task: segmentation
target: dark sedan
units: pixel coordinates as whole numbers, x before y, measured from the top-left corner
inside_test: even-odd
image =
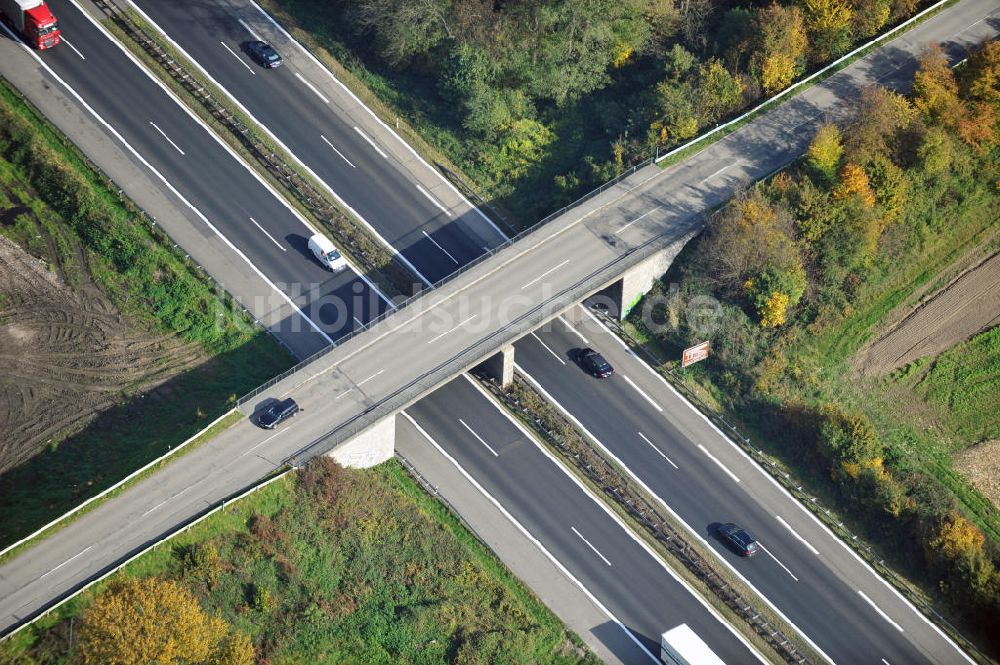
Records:
[[[246,51],[253,60],[263,67],[268,68],[276,68],[282,64],[282,58],[272,46],[262,41],[252,41],[245,44]]]
[[[718,527],[718,534],[742,556],[749,557],[757,553],[759,546],[757,542],[751,534],[741,527],[732,523],[727,523]]]
[[[263,428],[268,429],[273,429],[283,421],[296,415],[299,411],[299,407],[293,399],[289,398],[284,400],[275,402],[266,409],[258,418],[258,425]]]
[[[614,369],[602,355],[593,349],[585,348],[579,352],[577,357],[578,361],[583,368],[591,374],[599,378],[608,378],[614,374]]]

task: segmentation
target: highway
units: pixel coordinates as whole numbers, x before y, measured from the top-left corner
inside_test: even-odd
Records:
[[[230,154],[210,132],[170,98],[163,88],[145,75],[69,1],[56,0],[50,4],[73,48],[47,50],[39,54],[52,71],[69,85],[191,203],[205,218],[262,272],[320,328],[330,341],[384,311],[384,302],[365,281],[349,269],[334,275],[320,266],[305,245],[312,230],[290,206]],[[288,322],[305,332],[311,329],[307,320]],[[206,225],[205,236],[214,232]]]
[[[584,313],[581,324],[561,319],[516,343],[516,364],[624,465],[737,572],[764,595],[825,654],[836,663],[912,663],[945,662],[956,653],[915,612],[881,584],[880,579],[863,566],[752,462],[698,415],[645,365],[629,352],[616,337]],[[713,525],[734,521],[751,531],[765,549],[751,559],[741,558],[714,535]],[[616,369],[616,375],[602,381],[587,375],[574,360],[577,349],[587,346],[599,349]]]
[[[430,282],[436,282],[506,238],[466,204],[448,205],[438,198],[446,193],[439,187],[433,192],[419,182],[409,169],[419,168],[412,159],[404,162],[385,149],[362,122],[366,119],[345,96],[331,97],[317,88],[324,75],[298,54],[262,13],[248,3],[225,0],[215,3],[182,3],[159,0],[142,0],[134,4],[163,31],[218,84],[228,92],[323,181]],[[242,44],[255,38],[275,43],[285,57],[285,64],[273,70],[263,70],[245,55]]]
[[[580,581],[653,654],[658,656],[659,635],[682,622],[689,625],[729,664],[754,662],[755,654],[707,609],[691,601],[687,590],[604,508],[565,473],[488,398],[470,385],[472,380],[461,376],[405,411],[418,423],[426,438],[423,445],[437,445],[463,468]]]
[[[383,372],[387,375],[385,379],[396,373],[397,366],[411,363],[408,357],[412,355],[413,342],[412,337],[409,342],[401,346],[395,351],[384,356],[380,364],[374,365],[369,362],[359,362],[345,368],[338,373],[333,382],[315,383],[301,394],[295,394],[306,408],[306,414],[295,422],[293,427],[284,429],[271,438],[272,434],[260,432],[247,423],[242,423],[222,437],[209,448],[201,449],[171,464],[168,471],[138,485],[120,499],[110,503],[68,528],[60,536],[60,542],[47,541],[43,547],[36,548],[30,561],[25,556],[15,560],[0,568],[0,631],[36,611],[47,603],[49,599],[63,593],[77,585],[79,581],[95,574],[157,534],[169,529],[171,525],[185,520],[221,497],[227,496],[250,483],[281,463],[285,456],[298,449],[305,443],[312,441],[320,434],[330,429],[332,423],[340,422],[344,414],[368,407],[377,402],[386,391],[388,385],[374,379]],[[156,95],[163,94],[155,89],[149,92],[147,83],[142,83],[142,75],[132,74],[138,79],[132,82],[129,78],[119,79],[122,73],[134,68],[127,62],[120,62],[120,51],[109,45],[102,46],[103,37],[98,34],[81,18],[77,16],[77,22],[73,22],[74,9],[62,2],[57,2],[54,8],[60,17],[67,35],[74,47],[89,60],[79,62],[73,61],[71,57],[79,57],[73,50],[57,49],[45,54],[46,62],[54,62],[53,66],[61,76],[75,76],[71,84],[87,90],[86,95],[89,102],[96,106],[101,104],[101,113],[110,120],[114,118],[114,124],[129,128],[129,142],[135,140],[137,147],[142,146],[143,154],[148,154],[150,161],[156,163],[157,167],[171,173],[171,182],[176,176],[178,184],[184,183],[185,196],[194,201],[201,207],[203,198],[223,198],[223,202],[205,206],[206,215],[215,222],[218,215],[220,220],[217,224],[226,224],[227,233],[231,232],[233,239],[248,243],[239,245],[242,251],[244,246],[248,254],[256,248],[257,254],[253,254],[253,261],[260,260],[262,268],[266,266],[266,272],[270,275],[273,270],[275,275],[289,274],[298,277],[300,268],[299,264],[310,266],[309,258],[301,256],[295,256],[293,261],[289,261],[285,255],[276,253],[284,250],[268,247],[267,242],[261,240],[262,236],[256,236],[258,241],[247,240],[254,237],[257,232],[253,226],[242,220],[251,211],[256,212],[257,208],[249,207],[231,211],[226,202],[240,199],[247,200],[246,192],[228,182],[215,182],[216,187],[203,187],[199,181],[204,177],[213,177],[199,172],[197,164],[211,164],[213,173],[222,162],[232,162],[231,158],[209,152],[201,155],[199,159],[186,162],[172,154],[171,149],[178,153],[182,150],[171,147],[166,138],[176,141],[185,154],[196,154],[188,150],[188,142],[193,143],[213,144],[212,140],[205,140],[203,135],[199,133],[205,130],[190,125],[190,118],[186,126],[182,118],[173,118],[169,108],[173,103],[162,99],[157,103],[151,103],[147,106],[131,104],[133,97],[148,98],[156,102]],[[578,225],[579,220],[570,220],[562,229],[566,235],[558,250],[570,257],[588,252],[593,245],[589,244],[594,238],[599,239],[609,233],[615,234],[626,225],[631,225],[636,218],[654,205],[661,201],[667,202],[671,210],[684,220],[689,219],[707,203],[726,197],[733,184],[739,180],[741,174],[749,174],[780,162],[802,146],[803,137],[808,141],[809,131],[801,129],[802,136],[791,136],[781,143],[782,150],[774,149],[773,141],[769,144],[766,139],[770,131],[783,132],[782,127],[790,127],[795,123],[788,121],[788,116],[770,119],[771,125],[755,123],[737,133],[741,135],[736,140],[723,142],[705,151],[680,167],[668,170],[669,177],[656,176],[656,180],[644,187],[622,194],[623,189],[615,193],[618,198],[613,199],[611,210],[606,201],[591,201],[583,212],[599,212],[603,214],[599,224],[594,220],[587,220],[583,225]],[[519,270],[503,270],[501,275],[492,270],[482,279],[489,281],[496,276],[493,293],[505,293],[523,296],[522,291],[537,286],[538,290],[532,289],[530,296],[534,298],[552,292],[555,287],[544,280],[554,269],[563,267],[558,260],[552,260],[552,252],[545,252],[543,247],[532,259],[531,264],[523,269],[518,265]],[[797,549],[803,547],[798,539],[789,533],[784,533],[779,529],[775,529],[773,524],[767,527],[759,508],[757,512],[748,511],[742,514],[753,520],[762,520],[758,528],[757,522],[748,525],[775,554],[778,559],[801,580],[808,578],[812,580],[814,575],[818,578],[823,575],[823,566],[810,565],[805,562],[808,557],[804,557]],[[967,0],[950,10],[944,16],[929,22],[917,30],[926,35],[938,35],[942,38],[960,32],[969,26],[974,26],[977,36],[983,29],[996,30],[982,21],[983,14],[996,11],[996,4],[988,2],[971,2]],[[437,393],[420,402],[414,409],[424,417],[418,417],[418,422],[425,424],[428,429],[438,428],[441,445],[454,446],[465,448],[479,444],[467,436],[462,440],[453,435],[447,436],[449,430],[442,423],[435,421],[434,413],[457,413],[460,409],[473,408],[466,404],[468,398],[468,390],[460,396],[452,396],[437,403]],[[461,327],[463,320],[461,313],[451,317],[449,327],[436,329],[431,336],[439,336],[430,343],[427,351],[416,354],[422,356],[431,356],[436,363],[438,359],[447,357],[461,347],[461,343],[453,339],[462,335],[449,336]],[[525,520],[544,528],[540,530],[538,537],[545,537],[552,547],[563,547],[560,543],[565,536],[556,535],[560,527],[548,521],[544,513],[547,508],[547,500],[538,499],[535,514],[530,514],[531,503],[515,503]],[[779,571],[783,574],[788,574],[769,558],[759,557],[751,562],[735,561],[733,565],[748,563],[758,566],[750,575],[760,575],[762,585],[769,584],[780,578]],[[691,466],[699,469],[704,476],[705,485],[699,487],[718,487],[727,482],[725,473],[713,462],[711,466],[705,464],[702,459],[702,466]],[[790,112],[797,118],[812,118],[816,112],[815,102],[799,100],[789,105]],[[635,225],[630,228],[639,235],[626,241],[630,243],[638,243],[656,233],[662,233],[663,228],[655,225]],[[290,218],[281,223],[289,226],[277,226],[271,229],[276,233],[278,239],[284,237],[278,229],[283,229],[286,234],[294,233],[296,228],[293,224],[300,224],[286,208],[283,214]],[[873,635],[879,632],[879,628],[884,631],[892,629],[890,624],[879,625],[881,617],[872,613],[874,609],[867,609],[862,616],[869,617],[868,622],[875,627],[868,634]],[[641,619],[628,619],[629,623],[636,627],[636,631],[648,639],[651,631],[654,638],[658,629],[654,629],[651,621],[645,625]],[[575,397],[565,404],[572,412],[583,404],[592,404],[594,399],[603,397],[600,392],[581,396],[579,404]],[[839,595],[826,600],[831,604],[831,612],[840,612],[840,601],[846,602],[844,611],[849,612],[854,610],[857,602],[845,600]],[[819,549],[818,540],[813,540],[814,536],[819,537],[792,520],[797,518],[781,516],[793,526],[797,534],[808,533],[806,539]],[[835,86],[838,82],[832,79],[834,83],[820,91],[819,99],[828,99],[832,89],[847,94],[856,89],[849,86]],[[627,398],[617,393],[612,399],[616,404],[621,400],[620,408],[625,408],[626,402],[634,408],[638,403],[647,401],[640,395]],[[630,609],[625,601],[612,595],[607,602],[621,610],[622,614],[631,617],[634,613],[634,608]],[[862,76],[878,77],[883,75],[884,71],[870,64],[866,66],[863,62],[861,67],[855,70],[856,75],[859,69]],[[883,594],[890,593],[880,589],[869,581],[869,587],[864,587],[878,605],[879,609],[883,609],[883,598],[875,596],[876,592]],[[822,633],[838,631],[838,626],[828,616],[827,625],[821,627],[820,637],[812,635],[819,644],[824,644]],[[157,127],[164,131],[162,136],[155,132],[150,134],[155,139],[143,135],[144,121],[155,121]],[[583,564],[580,557],[584,550],[577,544],[577,550],[565,549],[575,565],[594,565],[592,560],[589,564]],[[754,486],[754,495],[733,494],[727,495],[750,504],[762,500],[757,497],[758,488]],[[585,254],[596,261],[611,259],[615,252],[605,247],[605,252]],[[720,518],[708,514],[711,510],[706,510],[702,513],[693,513],[692,520],[696,522],[700,519],[716,520]],[[600,539],[600,546],[596,548],[604,553],[604,548],[608,548],[606,536],[588,537],[592,544]],[[883,53],[890,53],[893,61],[905,52],[894,42],[889,51]],[[330,407],[329,395],[347,396],[336,409]],[[668,432],[675,433],[671,427],[678,432],[685,432],[684,426],[676,425],[659,425],[664,433]],[[679,196],[676,192],[685,187],[691,187],[691,182],[698,185],[694,194]],[[106,58],[107,65],[101,67],[101,77],[95,77],[93,73],[94,60],[104,62]],[[526,348],[525,354],[531,356],[532,339],[519,345],[519,354]],[[649,466],[662,474],[668,472],[668,467],[663,467],[663,460],[652,460],[658,466]],[[719,178],[719,164],[723,164],[728,168],[738,166],[723,177]],[[751,471],[737,473],[740,478],[740,491],[749,483],[745,478]],[[679,446],[685,439],[678,433],[674,439],[669,439],[673,445]],[[936,640],[928,627],[923,626],[916,632],[927,633],[931,641]],[[803,568],[797,568],[787,562],[786,557],[795,557],[794,561],[802,563]],[[469,460],[478,474],[480,469],[489,469],[489,466],[481,466],[473,460]],[[933,658],[938,662],[952,662],[956,656],[956,652],[950,652],[951,657],[940,660]],[[908,642],[913,639],[913,632],[905,631],[903,641]],[[114,80],[113,87],[103,85],[105,76]],[[716,458],[722,460],[725,453],[713,448]],[[241,171],[244,178],[250,177],[242,167],[234,167],[233,171]],[[486,289],[475,293],[486,298],[491,292]],[[749,156],[745,159],[737,159],[732,156],[737,152]],[[124,108],[117,100],[129,99],[128,108]],[[900,71],[908,67],[911,61],[903,59]],[[260,187],[259,183],[250,183],[243,186],[252,189]],[[586,238],[579,238],[584,232],[579,226],[585,226],[588,232]],[[275,219],[283,219],[279,204]],[[657,389],[648,387],[644,389],[651,396]],[[551,338],[552,344],[559,344],[561,337]],[[690,227],[678,226],[678,234]],[[727,519],[744,519],[741,515],[727,517]],[[791,580],[790,574],[788,585],[799,584],[796,580]],[[494,486],[498,492],[502,490],[508,492],[512,490]],[[217,192],[228,193],[222,197],[214,197]],[[423,357],[416,359],[420,362],[428,362],[428,358]],[[151,120],[143,120],[142,113],[149,115]],[[903,622],[898,616],[893,619],[903,626]],[[130,528],[125,525],[141,525],[141,528]],[[201,141],[185,138],[201,136]],[[692,438],[687,441],[704,441],[700,438]],[[723,462],[732,470],[730,460]],[[849,562],[847,566],[856,567],[857,563]],[[733,504],[726,503],[728,509],[733,510]],[[903,660],[900,662],[920,662],[919,658],[913,661]],[[565,368],[554,369],[556,375]],[[491,435],[501,432],[498,428],[495,432],[491,429]],[[701,437],[702,433],[689,435],[693,437]],[[671,408],[670,413],[679,413],[676,409]],[[639,463],[650,465],[648,459]],[[548,333],[542,333],[541,337],[545,340]],[[87,88],[87,78],[93,80]],[[602,351],[610,351],[601,344]],[[672,460],[680,465],[679,461],[671,456]],[[826,548],[823,548],[824,558],[826,560]],[[651,431],[656,423],[650,422]],[[705,440],[705,444],[708,448],[710,440]],[[50,57],[52,54],[61,54],[57,57]],[[875,61],[884,64],[885,59]],[[512,478],[509,482],[516,482],[517,478]],[[908,621],[920,621],[911,617]],[[497,440],[504,441],[503,437],[499,436]],[[304,306],[309,307],[308,298]],[[609,441],[604,441],[605,445],[610,445]],[[685,461],[694,465],[695,461]],[[500,479],[492,479],[495,484]],[[161,118],[160,113],[164,114],[166,118]],[[619,363],[620,359],[616,358],[614,362]],[[838,607],[832,608],[835,601]],[[603,530],[601,534],[611,533]],[[895,660],[888,660],[895,665]],[[709,181],[713,183],[702,186]],[[637,445],[633,439],[632,446]],[[605,553],[610,560],[612,556]],[[645,566],[652,565],[646,561]],[[906,654],[905,649],[899,653]],[[130,116],[123,119],[119,116]],[[769,129],[777,126],[777,130]],[[513,449],[509,454],[513,457]],[[87,556],[79,556],[85,552]],[[188,184],[187,180],[195,181]],[[366,338],[367,334],[358,339]],[[737,491],[730,488],[729,492]],[[916,43],[920,44],[918,36]],[[622,198],[627,195],[632,198]],[[113,90],[114,94],[106,91]],[[795,611],[794,605],[790,610]],[[938,644],[937,649],[943,648]],[[151,115],[155,111],[158,115]],[[392,372],[385,371],[392,368]],[[601,386],[602,390],[608,386]],[[889,653],[883,649],[882,653]],[[543,372],[548,379],[548,374]],[[711,445],[717,445],[717,441]],[[768,151],[774,150],[773,154]]]

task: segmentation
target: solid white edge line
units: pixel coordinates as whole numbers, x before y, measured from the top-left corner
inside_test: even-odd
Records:
[[[431,167],[421,155],[382,120],[324,65],[268,13],[253,0],[248,0],[251,4],[291,42],[295,44],[314,64],[325,73],[339,86],[385,130],[397,139],[426,169],[440,180],[474,211],[505,241],[510,239],[489,217],[463,195],[460,190],[437,170]]]
[[[758,542],[758,546],[762,549],[791,577],[794,581],[798,582],[799,578],[794,575],[789,568],[782,563],[774,554],[759,541]]]
[[[498,453],[477,433],[466,423],[463,419],[459,418],[459,422],[485,447],[495,456],[493,457],[499,457]]]
[[[250,75],[256,76],[256,72],[244,61],[240,58],[238,54],[234,51],[226,44],[220,40],[220,44],[242,65],[252,74]]]
[[[82,60],[86,60],[85,56],[71,43],[66,39],[64,35],[60,34],[60,41],[66,43]]]
[[[241,18],[237,18],[237,20],[244,29],[251,34],[255,40],[263,42],[264,41],[258,33],[254,30]]]
[[[149,121],[149,123],[155,130],[183,156],[185,156],[184,151],[172,140],[167,135],[161,128],[152,121]]]
[[[640,438],[641,438],[649,445],[659,454],[672,466],[677,470],[680,468],[667,456],[656,446],[639,430],[637,433]]]
[[[355,125],[354,124],[353,128],[377,153],[385,159],[388,160],[388,155],[376,144],[372,138],[368,136],[365,132]]]
[[[425,230],[421,229],[421,231],[426,238],[431,242],[451,260],[457,265],[459,264],[459,261],[449,252],[428,234]]]
[[[307,80],[298,72],[294,72],[294,76],[299,79],[301,83],[302,83],[307,87],[320,99],[326,104],[329,105],[330,103],[329,99],[322,94],[314,85]]]
[[[391,253],[403,262],[429,287],[432,283],[424,277],[408,259],[391,245],[376,229],[338,194],[326,181],[321,178],[293,152],[266,126],[259,121],[238,99],[216,80],[211,75],[198,61],[193,58],[157,24],[132,0],[127,0],[130,7],[142,16],[144,20],[152,26],[180,53],[238,107],[247,117],[254,118],[256,125],[334,198],[338,204],[352,215]],[[372,282],[352,266],[352,267],[370,287],[376,290]],[[303,218],[299,217],[314,234],[320,232]],[[395,309],[395,305],[379,291],[379,295]]]
[[[64,88],[112,135],[172,193],[200,219],[267,284],[277,293],[318,333],[332,345],[333,340],[295,304],[290,297],[281,290],[252,263],[248,257],[211,223],[203,213],[189,201],[156,169],[136,150],[71,87],[26,45],[20,42],[25,51],[30,55],[45,69],[48,74]],[[71,0],[79,11],[87,13],[76,4],[76,0]],[[0,24],[13,38],[14,36],[4,25]],[[118,43],[108,37],[114,44]],[[88,19],[92,20],[87,14]]]
[[[563,365],[568,364],[546,344],[541,339],[533,330],[529,335],[533,337],[559,362]]]
[[[621,338],[608,328],[593,314],[586,312],[605,333],[617,341],[633,355],[647,371],[662,382],[669,390],[712,428],[726,442],[737,452],[796,507],[828,534],[833,541],[841,546],[875,578],[908,607],[912,610],[914,614],[957,651],[969,665],[976,665],[976,661],[964,651],[938,626],[919,610],[905,596],[880,574],[852,548],[840,538],[812,512],[800,502],[767,471],[703,413],[681,394],[661,375],[636,354],[632,352]]]
[[[446,451],[404,410],[399,413],[406,418],[431,445],[460,472],[463,477],[474,487],[531,543],[571,582],[580,589],[595,606],[616,625],[655,663],[660,664],[659,659],[651,653],[639,639],[602,603],[553,555],[502,505]]]
[[[586,538],[574,527],[576,526],[571,526],[571,530],[600,558],[604,563],[610,567],[612,566],[611,562],[607,558]]]
[[[623,372],[619,376],[625,381],[642,397],[659,412],[662,413],[664,409],[627,376]]]
[[[797,539],[808,549],[815,555],[819,555],[818,549],[813,546],[803,537],[793,530],[793,528],[783,519],[779,515],[775,515],[776,520],[781,524]]]
[[[450,219],[454,215],[444,206],[438,201],[423,187],[419,184],[415,184],[416,188],[436,207],[446,214]]]
[[[252,217],[249,217],[250,221],[276,245],[280,249],[284,252],[284,251],[288,251],[281,244]]]
[[[468,381],[505,417],[547,458],[573,482],[587,496],[606,514],[620,526],[626,534],[644,550],[660,567],[686,590],[701,605],[733,635],[759,660],[763,663],[767,662],[754,646],[733,626],[699,593],[685,580],[678,575],[645,540],[641,538],[602,500],[559,460],[540,443],[534,434],[528,430],[521,422],[494,400],[492,396],[479,385],[477,381],[466,373],[462,375]]]
[[[588,437],[638,485],[667,511],[687,532],[690,537],[702,543],[708,552],[719,562],[751,589],[786,623],[790,626],[818,653],[830,663],[834,664],[833,660],[821,649],[765,595],[761,592],[724,557],[712,547],[710,543],[677,514],[672,508],[598,439],[570,412],[558,402],[529,374],[515,362],[515,367],[529,383],[542,394],[543,398],[556,408]]]
[[[561,263],[554,267],[544,272],[536,278],[525,284],[521,288],[521,290],[525,289],[533,285],[548,275],[557,270],[568,263],[570,262],[568,258]]]
[[[724,472],[731,477],[734,482],[739,483],[740,481],[738,477],[730,470],[715,456],[711,453],[700,443],[696,445],[702,452]]]
[[[904,629],[899,624],[894,621],[865,594],[862,590],[858,589],[857,592],[882,618],[900,632],[904,632]]]
[[[357,168],[351,161],[347,159],[345,155],[335,147],[333,143],[326,138],[325,135],[320,134],[321,139],[343,159],[347,164],[353,168]]]

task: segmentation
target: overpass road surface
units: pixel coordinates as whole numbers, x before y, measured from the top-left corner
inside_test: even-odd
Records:
[[[307,410],[305,416],[272,437],[243,423],[225,441],[193,452],[168,467],[170,471],[137,485],[123,498],[104,505],[38,548],[0,568],[0,631],[17,623],[145,543],[261,477],[306,443],[318,440],[325,431],[384,400],[397,386],[418,376],[412,387],[418,393],[439,384],[425,369],[452,359],[469,345],[455,339],[469,334],[483,341],[496,332],[497,321],[510,321],[531,310],[531,303],[564,290],[567,305],[577,296],[568,292],[589,276],[577,262],[615,271],[614,260],[649,240],[661,242],[682,238],[705,206],[723,199],[742,178],[762,175],[798,154],[823,112],[839,108],[838,95],[851,98],[866,81],[889,78],[912,67],[912,54],[927,41],[958,40],[995,33],[996,3],[965,0],[849,69],[664,174],[652,171],[641,173],[525,239],[529,246],[508,249],[456,280],[455,292],[428,294],[417,304],[337,349],[347,361],[317,377],[296,394]],[[361,357],[388,336],[406,337],[405,342],[382,348],[372,363]],[[496,300],[508,295],[504,308]],[[126,85],[118,94],[130,93]]]
[[[772,478],[710,424],[588,312],[575,325],[570,317],[556,321],[516,344],[516,362],[522,371],[626,467],[743,578],[748,581],[835,663],[912,663],[953,662],[962,656],[939,632],[775,482]],[[737,522],[753,533],[765,550],[752,558],[739,557],[714,534],[715,524]],[[617,370],[607,381],[592,378],[574,361],[576,352],[586,345],[600,350]]]

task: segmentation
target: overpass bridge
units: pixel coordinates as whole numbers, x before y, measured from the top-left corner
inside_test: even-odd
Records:
[[[390,458],[394,452],[395,414],[462,372],[481,364],[504,383],[513,376],[513,343],[597,291],[604,291],[616,311],[624,313],[662,275],[687,241],[703,227],[706,211],[728,199],[738,186],[760,178],[799,155],[812,136],[810,129],[799,132],[786,131],[817,117],[813,101],[787,102],[779,111],[713,146],[713,152],[732,150],[734,157],[723,162],[694,160],[666,170],[652,164],[640,168],[577,205],[536,226],[438,285],[414,298],[241,400],[239,409],[251,416],[279,398],[307,393],[324,395],[324,416],[330,431],[302,447],[286,461],[297,464],[317,454],[330,454],[346,466],[369,467]],[[746,140],[765,149],[748,152]]]

